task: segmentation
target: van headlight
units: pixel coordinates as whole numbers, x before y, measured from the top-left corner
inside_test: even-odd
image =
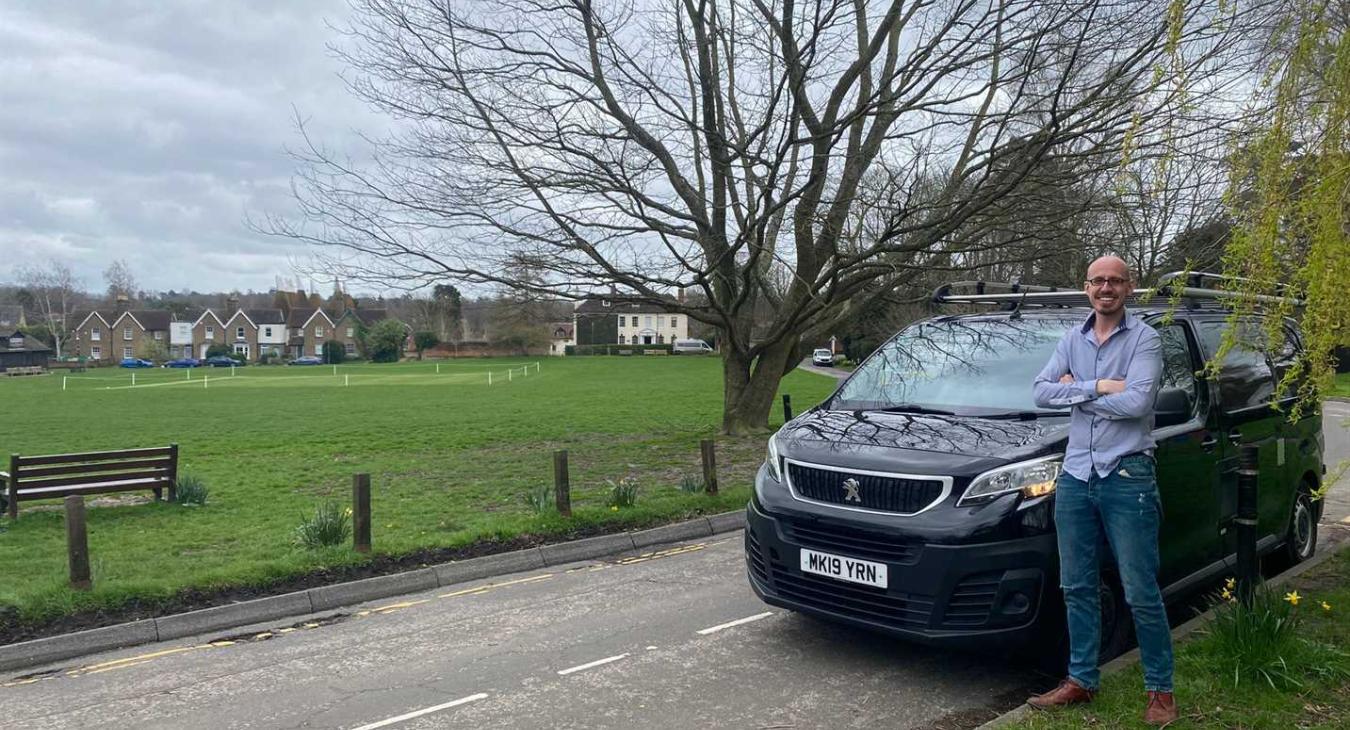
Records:
[[[1051,456],[1009,465],[985,472],[974,479],[958,502],[958,506],[984,503],[1009,492],[1020,491],[1025,497],[1036,497],[1052,493],[1062,468],[1062,456]]]
[[[768,441],[766,463],[770,474],[776,482],[782,482],[781,461],[776,444],[776,435],[770,437]]]

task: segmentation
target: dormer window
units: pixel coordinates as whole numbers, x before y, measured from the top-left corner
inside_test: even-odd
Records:
[[[9,339],[9,347],[12,349],[23,349],[24,345],[24,337],[20,334],[14,334]]]
[[[607,299],[602,299],[602,306],[605,307],[610,307],[611,305],[611,301]]]

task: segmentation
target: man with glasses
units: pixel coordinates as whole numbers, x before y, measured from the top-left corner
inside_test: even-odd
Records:
[[[1089,265],[1085,290],[1093,310],[1082,324],[1067,331],[1033,385],[1038,408],[1072,408],[1068,447],[1055,492],[1055,513],[1061,576],[1070,640],[1068,675],[1055,689],[1028,699],[1028,705],[1042,709],[1091,701],[1099,684],[1100,610],[1098,547],[1104,537],[1114,555],[1127,601],[1133,614],[1143,667],[1147,701],[1143,720],[1152,725],[1166,725],[1179,717],[1173,695],[1173,659],[1170,630],[1158,582],[1160,506],[1153,455],[1154,402],[1162,368],[1160,335],[1125,309],[1125,301],[1134,289],[1126,262],[1116,256],[1104,256]]]

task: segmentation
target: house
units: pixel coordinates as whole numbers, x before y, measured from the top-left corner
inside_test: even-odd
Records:
[[[358,355],[358,344],[361,330],[372,326],[377,322],[389,318],[387,310],[380,308],[347,308],[340,315],[333,318],[335,335],[336,339],[343,343],[347,357],[354,357]]]
[[[195,358],[205,358],[212,345],[226,344],[226,335],[225,324],[221,316],[211,309],[205,309],[193,323],[191,340]]]
[[[163,310],[131,310],[126,308],[127,299],[121,297],[112,310],[95,310],[85,313],[78,313],[71,319],[78,323],[73,331],[74,354],[94,362],[113,363],[129,357],[160,357],[170,354],[172,318],[170,312]]]
[[[566,355],[566,346],[575,344],[574,337],[574,326],[572,323],[564,322],[550,325],[551,332],[549,355],[561,356]]]
[[[8,335],[0,334],[0,372],[5,372],[13,368],[19,368],[46,367],[52,350],[36,339],[24,336],[22,332],[14,328]]]
[[[0,332],[8,332],[21,329],[27,326],[24,309],[21,305],[0,305]]]
[[[676,302],[666,305],[611,296],[589,298],[581,302],[574,311],[575,344],[582,345],[604,344],[630,344],[647,345],[673,343],[676,339],[688,339],[688,317],[673,311]]]
[[[321,308],[297,307],[290,310],[287,316],[286,325],[288,332],[286,353],[292,359],[308,355],[321,356],[324,341],[334,338],[334,323]]]

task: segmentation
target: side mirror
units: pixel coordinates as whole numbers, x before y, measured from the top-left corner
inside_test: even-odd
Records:
[[[1189,397],[1185,391],[1177,388],[1165,388],[1159,391],[1155,401],[1155,427],[1159,428],[1181,424],[1189,420],[1191,416],[1191,406]]]

